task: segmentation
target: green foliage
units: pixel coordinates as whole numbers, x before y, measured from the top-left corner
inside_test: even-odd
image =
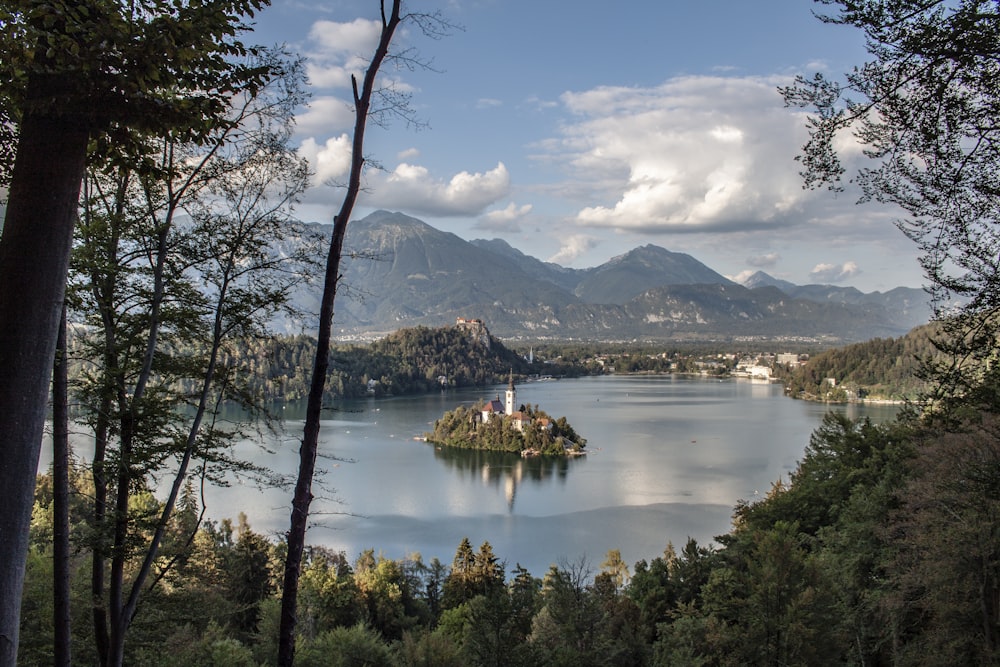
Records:
[[[231,665],[235,667],[256,667],[260,664],[254,659],[252,649],[229,635],[218,625],[212,623],[201,633],[188,625],[182,626],[165,640],[162,645],[148,648],[136,656],[136,663],[156,667],[166,667],[179,664],[190,665],[194,667],[214,667],[218,665]]]
[[[714,570],[704,590],[704,605],[718,625],[718,636],[710,640],[741,664],[838,664],[837,647],[842,645],[836,631],[834,592],[820,566],[809,554],[797,525],[780,521],[767,530],[758,530],[747,536],[749,541],[734,544],[728,558],[730,565]]]
[[[902,640],[901,661],[929,664],[996,664],[1000,657],[1000,475],[1000,420],[996,413],[983,413],[948,431],[929,431],[920,435],[912,475],[899,495],[900,508],[891,515],[888,525],[895,539],[885,571],[893,584],[881,601],[883,610],[896,627]]]
[[[18,649],[18,665],[35,665],[54,664],[54,612],[52,604],[53,596],[53,563],[51,551],[33,547],[29,552],[26,565],[27,570],[25,588],[22,596],[20,629],[21,639]]]
[[[817,430],[793,475],[760,501],[738,506],[733,532],[719,538],[721,548],[702,547],[690,539],[678,553],[669,546],[661,556],[627,567],[613,549],[595,578],[582,562],[551,569],[542,581],[518,566],[506,581],[505,568],[487,541],[477,549],[463,539],[449,568],[414,557],[396,562],[366,550],[351,567],[345,556],[314,547],[308,555],[301,580],[298,660],[305,664],[484,665],[671,665],[951,663],[988,664],[996,658],[994,591],[1000,589],[996,566],[1000,452],[996,419],[985,416],[945,432],[934,421],[875,424],[830,415]],[[163,554],[179,560],[147,597],[127,657],[137,664],[163,664],[167,658],[198,664],[273,664],[278,604],[267,564],[280,560],[279,551],[241,521],[203,527],[192,542],[173,541]],[[29,617],[43,622],[49,604],[45,552],[40,549],[31,559],[24,603],[42,613]],[[32,620],[23,626],[22,663],[39,664],[49,659],[46,625]],[[47,484],[40,480],[37,531],[45,536]],[[173,519],[180,532],[196,508],[187,497]],[[80,594],[73,603],[85,612],[87,598]]]
[[[493,413],[484,423],[481,416],[486,404],[481,402],[469,407],[460,406],[435,421],[433,432],[426,434],[427,440],[434,443],[459,448],[518,453],[528,450],[537,454],[562,456],[582,453],[586,445],[586,440],[580,437],[564,417],[553,419],[545,412],[536,406],[520,406],[522,425],[516,424],[514,416]]]
[[[988,361],[994,356],[1000,334],[998,318],[997,220],[1000,215],[1000,175],[1000,129],[982,120],[1000,114],[1000,82],[997,56],[1000,52],[1000,11],[994,1],[920,2],[912,0],[822,0],[832,8],[824,21],[850,26],[865,35],[869,61],[853,68],[839,81],[817,74],[783,90],[787,103],[814,109],[808,123],[810,137],[801,156],[807,186],[828,185],[837,190],[848,168],[841,160],[841,136],[849,132],[862,147],[864,159],[850,179],[860,187],[864,199],[890,205],[898,227],[917,247],[938,318],[945,320],[947,364],[933,366],[933,382],[950,392],[962,391],[977,383],[977,374],[966,375],[969,360]]]
[[[584,562],[580,561],[565,568],[552,567],[544,578],[541,594],[541,608],[534,618],[530,642],[543,664],[554,665],[643,665],[648,651],[648,644],[641,631],[640,610],[631,599],[616,592],[609,575],[600,575],[591,583],[586,582],[589,574]]]
[[[100,129],[99,151],[128,149],[131,129],[198,142],[227,122],[226,113],[231,95],[258,88],[274,73],[247,60],[253,51],[235,37],[249,26],[244,21],[269,3],[264,0],[214,0],[210,2],[174,2],[167,0],[147,0],[127,4],[103,0],[42,2],[35,0],[16,0],[0,7],[0,49],[5,57],[0,62],[0,105],[15,119],[25,112],[50,113],[57,111],[83,114],[90,126]],[[27,89],[34,76],[59,76],[63,90],[60,98],[34,97]]]
[[[200,90],[195,97],[214,100],[225,119],[197,129],[190,123],[163,132],[130,136],[130,141],[94,155],[84,185],[67,293],[70,315],[78,324],[73,353],[83,359],[72,378],[80,418],[94,433],[92,512],[89,517],[95,573],[110,563],[108,576],[92,578],[94,616],[101,661],[117,664],[149,578],[165,578],[173,566],[183,569],[186,557],[179,545],[194,539],[199,520],[181,493],[189,468],[199,464],[202,480],[219,482],[230,473],[262,474],[251,462],[234,459],[228,446],[241,435],[247,423],[220,425],[219,408],[225,402],[238,403],[252,413],[263,408],[229,365],[227,352],[242,338],[263,334],[271,317],[286,308],[291,288],[306,280],[311,262],[308,246],[282,257],[274,250],[295,226],[289,214],[307,182],[307,165],[289,148],[293,109],[304,100],[302,64],[282,53],[229,51],[220,43],[212,57],[249,56],[230,71],[223,60],[204,62],[234,78],[220,91]],[[171,22],[197,20],[207,6],[174,4],[139,5],[117,10],[140,12],[136,31],[169,29]],[[232,621],[244,637],[253,632],[262,583],[245,572],[219,569],[244,578],[239,582],[241,618]],[[145,492],[166,469],[173,478],[164,502],[149,502]],[[211,21],[235,21],[219,3],[208,3]],[[183,24],[183,32],[212,31],[212,25]],[[213,71],[204,71],[200,82],[211,87]],[[183,523],[170,522],[179,501]],[[198,60],[198,52],[175,55]],[[246,532],[236,544],[246,548]],[[144,9],[168,15],[143,15]]]
[[[305,636],[314,636],[323,628],[354,625],[362,621],[365,613],[360,598],[360,592],[353,576],[353,571],[344,553],[334,553],[313,546],[304,558],[302,574],[299,581],[299,593],[298,608],[299,624],[298,631]]]
[[[736,507],[733,531],[717,538],[719,546],[702,546],[693,541],[629,568],[612,549],[594,577],[584,561],[552,568],[541,581],[519,566],[509,574],[488,541],[476,549],[466,538],[458,545],[450,567],[415,556],[392,561],[368,549],[351,565],[345,555],[314,547],[308,551],[301,579],[297,658],[302,664],[483,665],[536,665],[955,664],[991,664],[997,660],[999,570],[994,556],[1000,551],[1000,422],[989,409],[998,394],[983,387],[978,404],[947,404],[949,418],[933,413],[882,424],[830,414],[817,429],[794,472],[762,499]],[[282,548],[254,533],[244,520],[203,526],[191,541],[182,539],[198,510],[192,493],[185,493],[162,553],[174,563],[146,597],[125,658],[131,663],[157,665],[180,659],[191,664],[274,664],[279,605],[272,584]],[[50,658],[50,570],[42,540],[48,535],[50,484],[40,479],[35,524],[38,545],[29,562],[21,652],[23,664],[47,664]],[[88,642],[86,568],[74,569],[76,645]],[[85,552],[90,541],[80,534],[79,547]],[[143,496],[143,507],[157,505],[150,496]],[[77,475],[76,483],[86,490],[88,479]]]
[[[468,664],[455,643],[451,640],[447,634],[439,630],[431,632],[423,632],[416,635],[412,633],[405,633],[401,641],[396,644],[394,663],[397,667],[464,667]]]
[[[511,370],[520,374],[530,372],[526,360],[490,336],[488,346],[457,327],[418,327],[400,330],[368,345],[344,345],[331,347],[326,393],[327,399],[424,393],[450,387],[484,386],[504,381]],[[315,350],[315,340],[308,335],[258,337],[243,340],[240,346],[226,351],[226,358],[248,382],[247,391],[268,401],[301,401],[307,396],[309,375]]]
[[[780,521],[795,522],[802,533],[813,537],[823,528],[837,524],[840,514],[849,503],[855,491],[876,486],[884,477],[887,466],[894,465],[907,456],[909,448],[906,444],[906,426],[902,424],[874,424],[866,419],[854,421],[840,413],[830,412],[825,416],[821,425],[812,435],[803,459],[791,474],[789,486],[778,481],[764,502],[754,503],[741,502],[734,512],[734,522],[738,531],[744,527],[752,531],[759,530]]]
[[[927,361],[940,355],[933,342],[939,328],[935,324],[917,328],[904,336],[894,339],[877,338],[866,342],[828,350],[812,356],[804,365],[778,374],[790,396],[835,402],[847,400],[849,393],[857,398],[901,400],[906,399],[915,400],[930,388],[921,371]],[[837,387],[831,387],[826,381],[831,378],[835,380]]]
[[[301,641],[296,648],[295,664],[304,667],[393,667],[390,648],[384,643],[377,632],[363,625],[356,625],[351,627],[339,627],[323,632],[314,639]]]
[[[354,578],[367,625],[387,639],[392,640],[400,639],[403,633],[423,621],[428,614],[425,606],[417,598],[420,592],[413,578],[407,576],[403,563],[385,558],[381,554],[376,558],[372,550],[367,550],[361,554],[356,562]]]
[[[455,608],[479,596],[489,597],[504,587],[504,567],[493,553],[492,547],[488,541],[482,544],[478,553],[474,552],[468,538],[463,538],[456,552],[451,569],[443,584],[442,593],[442,608],[446,610]]]

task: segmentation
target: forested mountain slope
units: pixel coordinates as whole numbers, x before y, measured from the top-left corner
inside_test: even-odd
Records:
[[[338,345],[332,349],[327,394],[329,398],[354,397],[370,394],[376,396],[420,393],[443,387],[481,386],[504,381],[510,372],[522,375],[530,370],[528,362],[493,337],[483,324],[482,328],[441,327],[437,328],[417,327],[402,329],[370,344]],[[248,374],[253,374],[251,389],[271,401],[281,400],[292,401],[303,399],[308,391],[308,379],[316,341],[306,335],[249,341],[239,352],[240,362]]]
[[[831,349],[814,356],[806,363],[781,375],[789,394],[796,397],[824,400],[845,400],[850,397],[861,397],[898,400],[906,398],[914,398],[928,386],[917,375],[924,360],[936,357],[938,353],[932,342],[932,338],[938,327],[932,323],[915,329],[903,336],[896,338],[877,338],[864,342]]]

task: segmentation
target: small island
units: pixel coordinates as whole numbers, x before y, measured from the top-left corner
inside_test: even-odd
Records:
[[[521,405],[516,410],[516,391],[512,371],[503,402],[498,394],[494,400],[481,402],[469,407],[460,406],[446,413],[434,423],[434,432],[426,434],[426,441],[444,446],[518,453],[525,457],[543,455],[576,456],[585,454],[586,441],[577,434],[564,417],[553,419],[537,406]]]

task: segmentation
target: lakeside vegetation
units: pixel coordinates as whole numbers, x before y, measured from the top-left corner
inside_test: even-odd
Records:
[[[940,335],[940,326],[929,324],[915,329],[903,336],[896,338],[877,338],[869,341],[831,349],[811,356],[805,364],[791,368],[777,366],[775,377],[784,384],[788,395],[807,400],[842,402],[859,399],[900,401],[915,400],[928,391],[931,385],[921,372],[928,362],[942,356],[932,342],[935,335]]]
[[[353,664],[349,656],[364,656],[364,664],[398,665],[729,664],[837,664],[899,660],[930,645],[950,652],[965,618],[938,624],[940,609],[975,603],[978,589],[971,585],[918,607],[901,599],[927,562],[897,563],[898,554],[918,548],[939,517],[913,505],[927,482],[921,475],[939,456],[933,443],[951,436],[956,426],[907,417],[884,426],[832,416],[814,434],[797,469],[760,499],[735,505],[733,530],[707,546],[690,540],[678,551],[665,540],[664,551],[628,565],[613,550],[600,566],[583,561],[561,563],[540,574],[511,566],[485,542],[477,553],[465,540],[449,566],[443,554],[413,554],[397,561],[378,555],[378,544],[358,555],[310,547],[303,567],[296,665]],[[172,518],[156,568],[157,576],[126,649],[129,664],[274,664],[284,541],[253,532],[246,518],[216,522],[201,517],[196,492],[189,481]],[[773,358],[771,353],[721,352],[709,346],[683,350],[564,344],[545,349],[511,350],[498,341],[457,327],[405,329],[369,346],[346,346],[333,352],[337,371],[365,389],[375,374],[363,365],[376,359],[382,370],[375,386],[402,392],[436,390],[442,386],[437,372],[451,367],[453,382],[493,382],[515,368],[528,375],[558,367],[569,374],[687,372],[729,374],[748,359]],[[475,426],[482,405],[456,408],[441,418],[427,439],[451,446],[566,454],[565,442],[586,445],[564,418],[554,420],[537,406],[520,405],[520,411],[552,428],[518,432],[502,415]],[[39,478],[25,598],[21,648],[22,664],[49,664],[51,647],[50,608],[52,482],[47,474]],[[86,616],[90,537],[83,531],[74,535],[73,574],[75,616]],[[308,338],[284,339],[286,355],[262,364],[251,346],[241,347],[240,362],[260,380],[308,351]],[[850,350],[816,354],[813,359],[856,359],[871,351],[918,350],[901,341],[874,341]],[[93,480],[82,468],[73,474],[74,525],[87,526],[85,499],[92,495]],[[988,517],[996,504],[974,487],[958,500],[958,511]],[[133,522],[140,527],[163,507],[147,487],[137,491]],[[95,650],[90,624],[74,624],[74,654],[85,662]],[[976,470],[964,464],[955,470],[937,469],[937,484],[959,484]],[[982,638],[970,637],[960,642],[967,655],[981,653]],[[949,444],[962,460],[964,440]],[[126,570],[138,566],[137,555],[126,559]],[[925,523],[913,528],[905,510]],[[962,577],[977,577],[971,564]],[[961,429],[980,429],[970,420]]]
[[[977,609],[990,613],[990,569],[982,569],[1000,544],[962,526],[991,525],[1000,514],[991,468],[982,468],[983,457],[1000,460],[994,441],[982,436],[994,427],[978,410],[953,406],[919,417],[906,411],[897,421],[879,425],[830,414],[813,435],[796,470],[760,498],[735,504],[733,529],[709,545],[689,540],[678,550],[664,537],[664,551],[628,564],[613,549],[599,565],[582,560],[562,562],[539,574],[509,563],[486,542],[477,550],[465,539],[449,565],[445,554],[413,554],[395,561],[379,554],[377,544],[358,555],[308,547],[301,579],[296,665],[565,665],[906,664],[920,660],[997,658],[993,640],[969,629],[984,626]],[[261,665],[274,663],[284,540],[254,533],[246,517],[215,522],[201,516],[197,493],[189,480],[172,518],[156,566],[157,574],[125,650],[128,664]],[[557,367],[576,373],[734,372],[741,360],[771,358],[773,354],[723,353],[708,347],[685,351],[569,344],[524,353],[456,328],[402,330],[375,345],[342,347],[340,369],[366,387],[363,360],[380,359],[388,387],[418,391],[441,387],[436,371],[450,366],[466,381]],[[537,406],[520,405],[520,411],[553,428],[518,432],[502,415],[476,426],[478,404],[445,413],[427,439],[452,446],[565,454],[565,441],[586,444],[563,419],[554,420]],[[51,663],[51,476],[39,477],[22,620],[21,665]],[[812,356],[822,375],[873,366],[864,355],[922,354],[916,338],[873,342]],[[90,535],[82,529],[73,535],[73,616],[86,617]],[[73,525],[85,527],[93,480],[83,468],[73,471]],[[94,636],[90,623],[73,624],[74,654],[85,663],[94,656]],[[137,491],[133,521],[140,527],[163,507],[147,487]],[[275,370],[257,363],[251,346],[242,358],[256,374]],[[470,362],[453,363],[466,352],[491,373],[477,376]],[[290,361],[309,344],[301,336],[287,347]],[[946,508],[924,502],[948,489]],[[138,554],[126,558],[126,571],[138,566]],[[540,359],[551,353],[559,366]],[[976,400],[993,401],[988,391]]]
[[[772,369],[772,377],[784,383],[790,396],[807,400],[829,401],[913,399],[929,386],[919,373],[922,363],[939,354],[930,339],[936,327],[927,325],[898,338],[878,339],[837,348],[794,347],[775,343],[737,346],[720,343],[663,345],[577,342],[508,345],[488,333],[475,335],[456,326],[403,328],[368,344],[343,344],[332,347],[325,400],[371,396],[379,397],[426,393],[444,388],[481,387],[502,383],[511,370],[519,379],[536,376],[571,377],[617,373],[692,374],[726,377],[735,373],[740,365],[759,364]],[[244,379],[246,392],[269,404],[304,400],[316,341],[307,335],[247,339],[225,351],[223,361]],[[791,367],[776,360],[782,351],[807,360]]]
[[[413,123],[405,87],[369,107],[376,75],[400,19],[400,0],[381,3],[382,35],[361,86],[351,78],[357,121],[344,203],[334,221],[314,365],[297,360],[287,371],[314,368],[289,531],[271,539],[254,532],[244,517],[215,524],[204,517],[195,481],[223,485],[233,471],[265,474],[234,456],[240,429],[255,428],[268,391],[286,401],[298,386],[240,364],[271,363],[243,353],[242,344],[266,339],[273,315],[293,310],[292,289],[311,280],[315,252],[274,253],[295,225],[291,211],[308,187],[310,169],[292,145],[294,113],[307,103],[303,58],[243,43],[240,37],[267,0],[50,3],[27,0],[3,4],[0,68],[0,178],[7,200],[0,258],[0,366],[6,373],[0,421],[6,457],[0,468],[0,664],[262,665],[539,665],[992,665],[1000,663],[1000,372],[1000,277],[997,270],[1000,156],[1000,19],[997,3],[824,0],[823,21],[862,31],[868,59],[839,77],[801,75],[780,90],[787,105],[809,112],[800,163],[806,187],[856,185],[862,201],[889,205],[896,224],[916,247],[942,329],[941,357],[920,360],[935,397],[884,425],[831,414],[813,434],[797,467],[762,498],[736,504],[732,529],[713,545],[686,544],[628,566],[613,549],[596,572],[584,561],[559,564],[538,576],[464,540],[451,561],[382,558],[373,549],[351,557],[313,548],[302,561],[328,356],[327,347],[343,235],[362,181],[364,122],[385,110]],[[400,348],[366,360],[361,378],[347,360],[339,395],[390,395],[449,385],[458,372],[398,343]],[[657,367],[722,375],[764,365],[729,349],[711,359],[628,352],[588,358],[593,372],[660,372]],[[816,360],[799,395],[839,401],[892,371],[851,352]],[[93,459],[76,468],[69,449],[70,400],[94,438]],[[53,454],[52,474],[35,477],[51,376]],[[77,372],[67,378],[66,319],[82,323]],[[443,37],[452,25],[433,12],[408,15],[426,36]],[[245,420],[227,424],[219,409],[235,402],[248,409]],[[871,348],[887,360],[909,352],[888,340]],[[744,322],[751,311],[727,295],[719,303]],[[691,291],[711,296],[734,290],[696,284]],[[390,56],[419,67],[410,46]]]
[[[578,435],[564,416],[554,419],[537,406],[521,405],[516,415],[495,414],[483,422],[482,415],[488,404],[481,401],[472,406],[458,406],[435,421],[433,432],[426,434],[427,442],[452,447],[516,453],[523,455],[582,455],[587,441]]]
[[[532,573],[494,552],[488,540],[477,549],[464,539],[449,563],[446,554],[413,554],[401,559],[384,558],[376,546],[355,555],[308,547],[300,587],[296,665],[383,665],[387,667],[508,665],[513,666],[609,665],[632,666],[774,664],[990,664],[999,657],[994,635],[994,555],[1000,548],[994,531],[979,528],[998,525],[1000,501],[995,493],[995,465],[983,468],[983,461],[1000,461],[993,419],[971,418],[960,424],[910,416],[880,425],[831,413],[812,436],[796,469],[759,499],[736,504],[732,530],[712,544],[669,544],[664,526],[664,551],[627,564],[613,549],[600,564],[578,559]],[[201,522],[195,487],[187,484],[156,567],[159,575],[144,603],[125,651],[128,665],[262,665],[274,663],[283,541],[254,532],[246,519]],[[19,665],[51,664],[51,540],[52,482],[47,474],[39,478],[33,516]],[[72,557],[74,618],[87,617],[89,564],[86,497],[92,492],[90,475],[78,468],[72,474],[74,542]],[[73,623],[73,654],[83,665],[94,661],[92,624]],[[150,515],[161,505],[145,490],[134,512]]]
[[[342,344],[331,347],[326,399],[415,394],[453,387],[484,386],[501,382],[511,370],[520,376],[540,371],[542,364],[532,365],[520,354],[510,349],[497,339],[488,335],[484,338],[454,326],[404,328],[368,344]],[[266,402],[297,401],[306,397],[312,358],[315,352],[315,341],[311,336],[298,335],[251,339],[228,351],[227,361],[248,378],[248,390]],[[544,367],[550,371],[563,376],[580,375],[583,371],[568,364],[557,363]]]

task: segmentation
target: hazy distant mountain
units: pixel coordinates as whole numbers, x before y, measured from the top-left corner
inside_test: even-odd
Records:
[[[410,326],[452,324],[457,316],[483,319],[496,336],[591,339],[644,339],[796,336],[839,341],[864,340],[875,336],[898,335],[929,319],[929,312],[917,295],[924,293],[906,288],[867,295],[855,289],[825,286],[799,287],[760,273],[756,285],[737,285],[690,256],[647,244],[591,269],[571,269],[533,258],[496,239],[469,242],[404,214],[379,211],[348,225],[342,278],[335,316],[335,330],[346,334],[383,333]],[[317,288],[301,295],[300,303],[315,303]],[[330,226],[314,225],[313,230],[329,235]]]
[[[674,253],[654,245],[646,245],[613,258],[603,265],[590,270],[575,288],[574,293],[586,302],[596,304],[623,303],[651,289],[667,285],[698,284],[733,284],[729,280],[687,254]]]
[[[477,239],[470,242],[474,246],[488,251],[505,258],[514,264],[517,268],[533,278],[550,282],[572,292],[589,270],[583,270],[564,267],[550,262],[545,262],[524,254],[501,239],[486,240],[482,239]]]
[[[546,280],[540,280],[526,273],[507,257],[478,247],[450,233],[440,231],[416,219],[397,213],[378,211],[349,225],[344,247],[356,256],[345,257],[343,282],[355,296],[338,302],[338,327],[386,331],[418,324],[437,325],[452,323],[457,316],[483,318],[493,331],[518,329],[525,313],[535,314],[541,303],[562,306],[577,300],[568,290]]]
[[[884,309],[888,317],[894,321],[911,324],[910,328],[926,323],[930,318],[929,296],[924,289],[900,287],[884,292],[864,293],[852,287],[813,284],[801,286],[775,278],[763,272],[759,271],[742,282],[745,287],[754,288],[762,286],[775,286],[790,297],[822,303],[833,303],[854,305]]]
[[[751,289],[768,286],[776,287],[786,293],[790,294],[790,291],[796,289],[796,285],[790,282],[778,279],[762,271],[758,271],[747,278],[743,280],[741,284],[745,287]]]

